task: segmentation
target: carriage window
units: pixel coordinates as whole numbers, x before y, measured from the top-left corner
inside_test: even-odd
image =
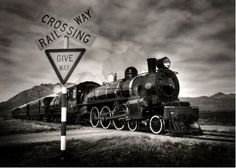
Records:
[[[75,99],[76,97],[76,89],[73,89],[73,96],[72,94],[73,97],[71,98]]]
[[[73,99],[73,90],[72,89],[68,89],[67,92],[67,99]]]
[[[41,107],[44,108],[45,107],[44,102],[43,100],[41,103]]]
[[[70,92],[71,91],[67,90],[67,98],[70,98]]]

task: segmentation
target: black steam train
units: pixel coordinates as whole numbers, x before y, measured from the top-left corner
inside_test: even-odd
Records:
[[[87,118],[93,127],[97,127],[100,126],[106,129],[113,126],[118,130],[122,130],[127,124],[129,131],[136,131],[141,124],[149,127],[154,134],[159,134],[165,131],[176,133],[200,133],[201,129],[198,123],[198,115],[199,111],[198,107],[190,106],[190,102],[183,102],[178,100],[179,88],[179,83],[175,73],[169,69],[171,63],[167,56],[158,60],[154,58],[147,59],[148,65],[148,73],[138,74],[137,68],[129,67],[125,70],[124,77],[125,78],[117,80],[115,76],[113,81],[100,85],[94,82],[84,82],[68,88],[67,101],[67,120],[75,122],[82,119]],[[12,115],[15,118],[38,119],[42,119],[46,121],[52,121],[60,119],[61,109],[61,94],[56,95],[51,95],[32,102],[28,103],[13,110]]]

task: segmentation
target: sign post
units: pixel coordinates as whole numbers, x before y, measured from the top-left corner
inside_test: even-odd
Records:
[[[84,54],[86,50],[85,48],[75,48],[69,49],[69,37],[81,43],[87,47],[91,48],[96,38],[94,34],[82,27],[81,26],[91,21],[95,21],[95,14],[92,8],[90,7],[84,11],[80,14],[74,17],[73,18],[73,22],[69,22],[63,18],[57,16],[48,12],[44,12],[39,18],[40,23],[48,27],[52,30],[45,35],[37,39],[36,43],[40,51],[45,49],[45,51],[45,52],[59,79],[62,85],[61,90],[61,143],[60,147],[61,153],[61,159],[65,159],[66,143],[66,132],[67,110],[67,89],[65,85],[70,76],[78,63]],[[64,49],[46,49],[48,47],[56,41],[63,37],[64,37]]]
[[[66,100],[67,92],[67,87],[66,89],[65,85],[62,85],[61,89],[62,94],[61,101],[61,150],[62,154],[61,159],[64,159],[66,148],[66,128],[67,112]],[[69,37],[65,36],[64,37],[64,48],[67,49],[69,48]]]
[[[62,89],[61,105],[61,147],[62,157],[60,158],[64,159],[64,157],[66,149],[66,123],[67,113],[66,100],[67,90],[65,86],[66,85],[62,85],[61,89]]]
[[[70,76],[78,63],[82,57],[86,50],[83,48],[73,49],[69,49],[69,38],[65,36],[64,39],[64,49],[49,49],[45,50],[45,52],[57,75],[62,85],[61,90],[62,93],[61,98],[61,149],[60,147],[62,154],[60,159],[64,159],[66,148],[66,131],[67,111],[67,106],[66,102],[67,98],[66,99],[67,93],[67,89],[65,85]]]

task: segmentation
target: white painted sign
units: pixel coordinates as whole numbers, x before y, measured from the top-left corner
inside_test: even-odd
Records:
[[[81,48],[79,49],[51,49],[45,50],[45,52],[56,73],[59,79],[63,85],[65,84],[71,75],[76,66],[82,57],[86,50]]]
[[[89,8],[85,10],[85,11],[78,15],[74,17],[73,18],[73,19],[77,24],[81,26],[91,21],[94,22],[96,17],[95,13],[91,7],[89,7]]]
[[[39,49],[42,50],[48,47],[52,44],[58,40],[62,37],[64,36],[60,34],[55,30],[54,30],[41,37],[36,40],[36,43]]]
[[[73,18],[74,22],[76,23],[71,23],[62,18],[59,17],[52,14],[48,12],[45,12],[41,15],[39,20],[41,24],[47,26],[53,30],[35,41],[39,49],[42,50],[46,48],[52,44],[63,36],[67,36],[76,40],[88,47],[92,46],[96,38],[96,36],[92,33],[84,28],[80,27],[80,26],[85,24],[91,21],[94,21],[95,17],[95,14],[91,7],[89,8],[83,12],[79,15]]]

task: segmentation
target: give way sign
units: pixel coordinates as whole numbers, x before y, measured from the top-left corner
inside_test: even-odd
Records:
[[[76,66],[82,57],[86,50],[87,49],[81,48],[77,48],[79,49],[49,49],[45,50],[45,52],[47,56],[57,75],[60,81],[63,85],[66,84],[67,81],[71,75]]]

